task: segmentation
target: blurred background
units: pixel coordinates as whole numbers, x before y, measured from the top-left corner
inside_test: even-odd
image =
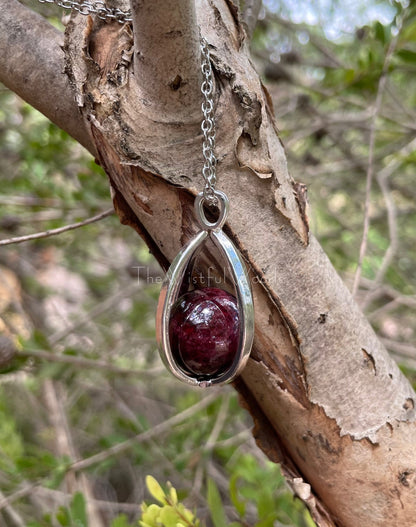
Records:
[[[121,225],[114,214],[99,221],[57,236],[0,247],[0,524],[9,527],[103,526],[124,527],[138,525],[141,501],[153,501],[145,487],[145,475],[152,474],[164,487],[169,480],[185,503],[207,525],[314,526],[306,510],[287,488],[277,466],[266,460],[250,436],[251,422],[230,387],[208,393],[191,389],[174,380],[161,365],[154,339],[154,315],[162,273],[134,231]],[[416,385],[416,184],[416,7],[414,1],[375,0],[364,2],[264,0],[252,40],[252,56],[273,99],[277,121],[293,178],[308,186],[310,226],[384,343],[412,383]],[[112,208],[105,174],[78,144],[4,87],[0,85],[0,240],[5,240],[80,222]],[[63,10],[28,0],[24,2],[60,28]]]

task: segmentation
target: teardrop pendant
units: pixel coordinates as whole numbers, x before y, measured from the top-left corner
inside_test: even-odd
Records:
[[[243,261],[234,245],[222,230],[228,211],[228,198],[223,192],[214,190],[220,211],[216,222],[208,222],[203,207],[205,198],[203,193],[198,194],[195,200],[195,212],[202,229],[179,253],[173,261],[167,273],[161,289],[157,310],[156,333],[161,358],[170,372],[179,379],[189,384],[203,387],[231,382],[242,370],[246,363],[251,350],[254,333],[254,314],[253,301],[249,278]],[[226,260],[235,289],[235,297],[227,291],[214,287],[209,287],[183,292],[186,275],[191,275],[197,251],[210,238]]]

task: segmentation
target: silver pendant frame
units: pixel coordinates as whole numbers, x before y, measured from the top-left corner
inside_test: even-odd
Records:
[[[229,383],[240,373],[246,364],[251,351],[254,335],[254,311],[253,300],[249,277],[244,263],[238,251],[232,242],[222,230],[228,211],[228,198],[223,192],[215,190],[215,196],[220,207],[220,213],[216,222],[209,222],[206,217],[203,208],[205,198],[203,193],[198,194],[195,200],[195,212],[202,229],[178,254],[171,264],[162,285],[157,308],[156,323],[156,336],[161,357],[168,370],[177,378],[190,385],[204,387],[221,384]],[[185,275],[192,264],[193,258],[200,247],[208,238],[212,240],[219,251],[223,253],[228,263],[235,288],[239,314],[239,344],[237,353],[231,366],[225,371],[217,375],[211,376],[194,375],[182,368],[173,355],[170,344],[169,333],[169,322],[173,305],[178,298]]]

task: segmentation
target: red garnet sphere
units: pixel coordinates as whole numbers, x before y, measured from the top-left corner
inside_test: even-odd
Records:
[[[226,291],[212,287],[187,292],[177,300],[172,309],[169,325],[170,344],[172,352],[189,372],[199,375],[215,375],[227,370],[231,365],[238,349],[239,337],[239,316],[236,298]]]

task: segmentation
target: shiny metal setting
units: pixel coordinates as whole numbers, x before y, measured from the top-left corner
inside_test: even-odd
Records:
[[[222,230],[228,211],[228,198],[223,192],[215,190],[215,199],[221,205],[218,220],[212,223],[207,220],[203,208],[205,198],[202,191],[196,198],[195,203],[196,214],[202,229],[178,254],[169,268],[162,286],[157,309],[156,336],[161,357],[168,370],[176,377],[190,385],[204,387],[231,382],[243,369],[249,357],[254,337],[254,311],[252,293],[249,279],[244,262],[235,246]],[[171,350],[169,334],[169,324],[172,308],[179,296],[186,273],[189,273],[196,253],[208,238],[212,240],[219,251],[223,254],[228,265],[235,288],[238,307],[240,328],[238,350],[232,364],[229,369],[215,376],[202,376],[194,375],[184,370],[177,362]]]

